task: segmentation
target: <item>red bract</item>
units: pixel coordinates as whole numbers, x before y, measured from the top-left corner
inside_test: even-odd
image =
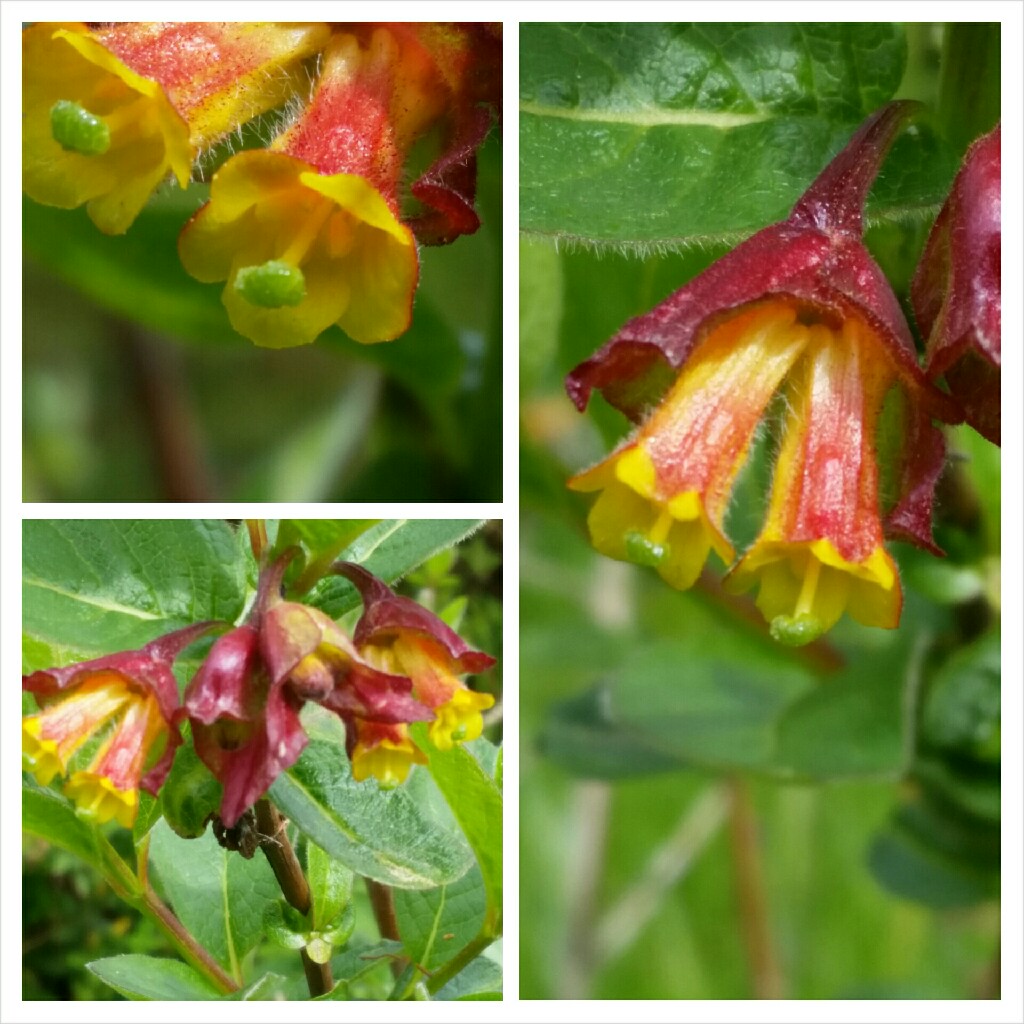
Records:
[[[390,675],[366,663],[344,631],[328,616],[317,609],[291,602],[281,601],[271,605],[264,614],[261,629],[261,649],[274,684],[287,683],[292,693],[302,698],[316,701],[339,714],[348,722],[354,717],[390,724],[429,720],[432,716],[430,710],[411,696],[412,681],[404,676]]]
[[[1000,444],[1001,285],[1001,138],[999,125],[992,132],[976,141],[969,149],[949,195],[933,227],[912,284],[911,297],[917,322],[927,339],[926,372],[931,379],[944,375],[953,394],[964,406],[967,422],[994,444]]]
[[[212,623],[200,623],[159,638],[137,651],[118,653],[61,668],[40,670],[23,677],[23,689],[33,693],[43,710],[23,719],[24,766],[47,785],[57,774],[67,774],[71,757],[91,738],[106,729],[108,733],[88,768],[72,773],[66,792],[84,811],[103,821],[113,818],[130,828],[136,814],[139,786],[156,796],[168,773],[181,737],[177,721],[178,691],[171,664],[183,649],[212,628]]]
[[[266,792],[276,777],[296,761],[308,741],[298,715],[303,700],[285,688],[284,679],[273,683],[259,654],[259,631],[251,625],[244,625],[219,638],[186,690],[183,711],[191,720],[195,751],[224,787],[220,816],[226,826],[233,826],[245,810]]]

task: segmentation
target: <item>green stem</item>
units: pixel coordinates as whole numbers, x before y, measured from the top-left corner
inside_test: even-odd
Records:
[[[156,895],[148,886],[137,906],[148,915],[179,949],[187,961],[209,979],[218,989],[226,994],[237,991],[240,987],[236,980],[232,979],[184,927],[170,909]]]
[[[149,883],[148,864],[149,836],[142,840],[137,847],[138,872],[134,874],[104,836],[97,834],[97,839],[103,858],[106,879],[119,896],[149,918],[176,946],[186,961],[208,978],[215,987],[226,994],[237,991],[239,986],[198,942],[156,894]]]

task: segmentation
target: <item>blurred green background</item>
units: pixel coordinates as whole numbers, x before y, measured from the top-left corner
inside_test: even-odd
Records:
[[[261,350],[232,330],[220,302],[221,285],[203,285],[187,276],[177,260],[177,232],[208,195],[208,185],[164,189],[154,197],[125,236],[104,237],[81,210],[64,211],[23,201],[23,498],[30,501],[362,500],[501,500],[501,143],[495,128],[479,155],[479,231],[445,247],[421,248],[421,275],[411,330],[394,342],[361,347],[332,327],[312,345],[286,350]]]
[[[588,544],[585,516],[594,496],[568,493],[565,479],[602,458],[629,432],[629,423],[597,396],[582,416],[565,396],[563,377],[634,316],[649,309],[728,249],[712,241],[645,259],[623,255],[620,246],[555,245],[535,229],[520,245],[521,703],[520,993],[523,998],[866,999],[973,999],[999,997],[1000,716],[1000,452],[966,428],[949,431],[950,462],[939,486],[935,535],[949,556],[942,561],[901,543],[890,546],[900,565],[906,605],[898,631],[871,630],[844,620],[824,639],[798,652],[773,645],[752,600],[724,595],[715,558],[696,588],[679,594],[648,570],[603,559]],[[998,63],[974,58],[998,52],[999,26],[913,25],[893,28],[907,39],[905,73],[897,95],[924,100],[945,155],[941,198],[968,142],[998,115]],[[902,299],[941,197],[926,210],[873,227],[867,241]],[[770,469],[774,426],[767,427],[737,487],[727,527],[743,546],[757,533]],[[556,83],[580,66],[549,53],[534,69]],[[522,26],[519,50],[527,52],[533,33],[548,47],[559,43],[555,26]],[[562,39],[586,52],[586,34],[569,25]]]

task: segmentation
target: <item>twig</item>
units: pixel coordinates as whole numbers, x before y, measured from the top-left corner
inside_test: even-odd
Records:
[[[312,906],[311,895],[308,883],[286,833],[283,820],[275,807],[265,797],[255,804],[257,828],[261,835],[260,846],[273,870],[284,896],[291,906],[304,915],[308,915]],[[301,954],[304,970],[311,997],[322,995],[333,989],[333,980],[330,963],[318,964],[311,960],[303,947]]]
[[[394,904],[393,893],[389,887],[368,877],[364,877],[371,904],[381,938],[400,942],[401,938]],[[391,961],[392,974],[397,978],[401,975],[407,962],[402,958],[397,958]]]
[[[730,799],[728,786],[722,782],[705,789],[686,810],[672,834],[655,850],[638,879],[605,914],[597,929],[595,967],[599,968],[615,958],[629,948],[646,925],[662,906],[665,895],[684,875],[697,856],[707,845],[724,823],[728,814]]]
[[[746,783],[736,776],[730,783],[731,793],[730,833],[737,890],[739,922],[745,945],[750,971],[753,996],[759,999],[783,999],[784,982],[771,935],[757,832],[757,823]]]
[[[583,782],[576,787],[571,830],[573,848],[569,853],[569,862],[572,866],[572,873],[564,882],[568,890],[566,899],[568,920],[564,964],[559,980],[558,999],[587,999],[599,957],[595,940],[596,893],[603,872],[611,794],[611,785],[601,782]]]
[[[118,339],[126,355],[134,378],[140,406],[152,439],[154,455],[166,500],[177,502],[209,501],[215,496],[215,488],[204,454],[198,423],[187,397],[188,391],[179,354],[164,340],[152,340],[136,328],[124,324],[118,331]]]

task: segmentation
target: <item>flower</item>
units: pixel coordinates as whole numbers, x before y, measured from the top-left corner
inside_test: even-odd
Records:
[[[602,490],[587,519],[594,547],[609,557],[654,566],[667,583],[684,590],[694,583],[712,549],[728,564],[735,553],[725,534],[724,521],[734,480],[744,461],[768,401],[805,346],[810,329],[797,323],[797,310],[792,302],[774,301],[748,309],[717,327],[702,344],[699,355],[687,364],[658,407],[630,440],[603,462],[569,480],[569,487],[581,491]]]
[[[137,811],[140,786],[155,796],[167,775],[181,738],[176,719],[178,691],[171,665],[182,650],[212,627],[206,622],[161,637],[140,650],[114,654],[62,668],[40,670],[23,677],[23,688],[36,696],[42,710],[22,719],[23,766],[46,786],[58,775],[68,775],[73,757],[91,739],[101,740],[87,767],[71,772],[64,791],[82,813],[101,823],[113,819],[131,828]]]
[[[222,297],[233,327],[258,344],[273,347],[307,344],[335,322],[358,342],[371,343],[394,339],[409,327],[419,263],[413,233],[399,220],[397,194],[402,162],[387,104],[395,47],[388,31],[376,30],[365,48],[353,34],[335,33],[323,56],[323,69],[312,100],[292,126],[274,140],[269,150],[241,152],[227,161],[212,179],[210,200],[193,218],[181,234],[179,252],[186,271],[203,282],[227,281]]]
[[[994,444],[1000,444],[1001,286],[1001,134],[999,126],[970,146],[948,197],[930,233],[910,290],[917,323],[927,338],[926,372],[930,379],[944,374],[951,392],[963,405],[968,423]]]
[[[429,729],[431,742],[440,750],[450,750],[454,743],[479,737],[483,729],[482,712],[494,704],[493,696],[469,690],[458,678],[459,674],[483,672],[495,664],[495,658],[482,652],[473,650],[439,618],[411,599],[397,595],[380,580],[356,563],[338,562],[333,569],[348,579],[359,589],[365,609],[355,629],[354,638],[361,655],[382,670],[410,677],[414,697],[434,713]]]
[[[890,628],[897,626],[902,606],[897,567],[883,545],[883,530],[879,512],[878,473],[874,435],[882,404],[894,376],[881,341],[861,321],[852,318],[843,322],[840,335],[819,324],[811,328],[806,351],[787,382],[788,416],[781,449],[778,455],[766,521],[759,538],[728,575],[727,589],[742,590],[761,582],[757,602],[778,641],[805,644],[833,626],[844,610],[862,624]]]
[[[360,729],[369,728],[363,749],[370,750],[386,739],[399,751],[403,733],[393,731],[409,722],[429,719],[432,712],[411,696],[411,680],[386,674],[366,662],[341,628],[322,611],[280,598],[280,583],[292,553],[288,552],[262,572],[251,620],[219,638],[185,692],[182,714],[190,717],[196,752],[225,789],[219,816],[228,828],[270,788],[276,777],[296,762],[308,741],[298,713],[306,701],[318,703],[339,715],[346,723],[346,742],[350,757],[355,757]],[[380,759],[386,747],[372,759],[390,778],[397,770],[395,757]]]
[[[759,604],[783,640],[803,642],[832,625],[845,608],[863,623],[893,626],[899,618],[900,592],[895,566],[882,545],[883,531],[930,549],[934,487],[944,459],[944,442],[932,418],[955,422],[961,416],[955,403],[925,380],[899,303],[862,242],[862,210],[866,194],[894,137],[915,105],[896,101],[873,114],[797,202],[787,220],[759,231],[647,314],[630,321],[608,343],[569,374],[566,389],[582,411],[593,389],[639,424],[636,434],[608,459],[570,480],[570,488],[602,491],[589,516],[594,546],[610,556],[655,566],[667,581],[683,590],[694,583],[712,548],[728,564],[735,554],[723,527],[730,494],[759,422],[777,388],[783,385],[790,404],[764,530],[730,575],[730,587],[742,589],[760,578]],[[893,390],[905,440],[897,455],[895,496],[884,523],[881,518],[875,439],[880,410]]]
[[[220,816],[225,826],[232,827],[249,807],[266,792],[277,776],[297,760],[308,740],[298,717],[302,699],[288,690],[281,681],[274,686],[259,655],[259,630],[245,623],[219,638],[186,689],[181,714],[190,718],[195,751],[224,787]]]
[[[351,726],[355,736],[350,753],[353,778],[360,783],[372,777],[376,779],[381,788],[390,789],[404,783],[413,764],[427,764],[427,758],[412,742],[406,725],[381,723],[359,719],[354,719]]]
[[[23,31],[23,159],[25,192],[38,202],[69,209],[86,203],[88,214],[101,230],[114,235],[126,231],[158,184],[171,172],[182,189],[188,184],[196,153],[254,116],[279,104],[292,90],[298,62],[324,44],[328,34],[327,26],[244,23],[123,23],[92,27],[79,23],[39,23]]]

